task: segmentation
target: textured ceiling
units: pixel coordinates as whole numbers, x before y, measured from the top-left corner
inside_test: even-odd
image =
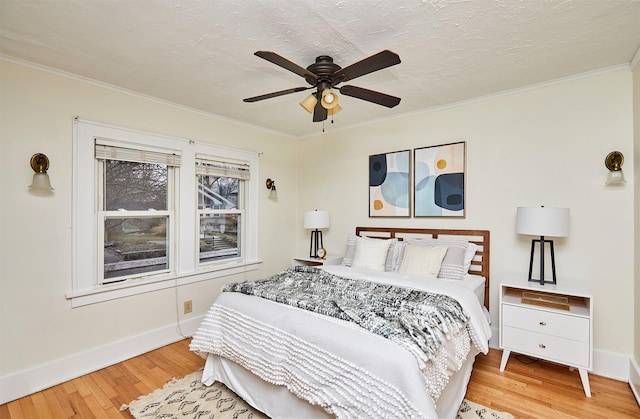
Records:
[[[387,48],[398,53],[403,63],[353,80],[348,83],[403,98],[399,106],[390,109],[350,97],[340,96],[343,111],[335,116],[335,124],[325,123],[327,131],[452,103],[580,73],[630,63],[640,46],[640,0],[337,0],[329,1],[307,0],[113,0],[0,0],[0,53],[204,111],[296,137],[322,132],[322,123],[313,123],[310,115],[297,104],[310,93],[301,92],[253,103],[243,103],[243,98],[305,85],[304,79],[252,54],[259,49],[273,51],[305,68],[319,55],[330,55],[342,68]]]

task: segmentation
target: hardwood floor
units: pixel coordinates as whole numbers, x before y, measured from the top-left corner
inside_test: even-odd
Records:
[[[499,410],[511,412],[518,418],[640,418],[640,408],[633,397],[628,384],[590,374],[592,398],[585,398],[578,372],[564,367],[544,362],[525,364],[512,357],[504,373],[499,372],[501,352],[492,349],[487,356],[478,355],[466,397],[470,400]],[[205,361],[187,349],[190,340],[186,339],[159,349],[0,406],[0,419],[77,418],[132,418],[128,411],[119,411],[121,406],[162,386],[172,378],[186,375],[203,366]]]
[[[527,363],[532,359],[512,354],[503,374],[499,370],[502,351],[491,349],[488,355],[478,355],[468,388],[466,398],[477,403],[502,411],[508,411],[518,418],[578,418],[582,419],[593,418],[640,418],[640,409],[627,383],[589,374],[592,397],[588,399],[584,393],[578,370],[570,371],[568,367],[546,362]]]
[[[182,377],[196,370],[204,365],[204,360],[187,348],[191,339],[186,339],[103,369],[8,403],[0,406],[0,419],[89,418],[132,418],[128,411],[119,411],[121,406],[160,387],[175,377]]]

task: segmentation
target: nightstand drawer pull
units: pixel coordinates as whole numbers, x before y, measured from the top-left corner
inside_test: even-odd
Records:
[[[544,349],[547,347],[543,344],[539,344],[539,346],[538,344],[539,348]]]
[[[544,321],[540,321],[539,324],[541,326],[545,326],[548,324]]]

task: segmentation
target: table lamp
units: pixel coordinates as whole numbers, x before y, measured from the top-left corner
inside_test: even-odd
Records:
[[[553,240],[546,240],[544,236],[559,237],[567,237],[569,228],[569,208],[551,208],[542,206],[540,207],[517,207],[516,228],[518,234],[540,236],[540,239],[533,239],[531,245],[531,251],[528,280],[531,281],[539,281],[540,285],[544,285],[545,283],[556,284],[556,276],[554,246]],[[532,273],[536,241],[540,243],[540,279],[532,279]],[[550,252],[552,268],[552,280],[548,281],[544,279],[545,270],[545,244],[550,243]]]
[[[303,224],[305,229],[312,229],[310,244],[310,252],[309,256],[313,258],[318,258],[318,249],[323,247],[322,238],[322,231],[319,230],[330,226],[330,216],[328,211],[318,211],[317,209],[313,211],[305,211],[303,215]]]

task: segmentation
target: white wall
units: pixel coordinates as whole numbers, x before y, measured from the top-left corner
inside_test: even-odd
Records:
[[[177,319],[176,300],[182,313],[182,301],[193,299],[193,313],[182,318],[188,321],[203,315],[217,294],[223,281],[244,279],[244,275],[193,284],[73,309],[64,294],[71,290],[72,269],[72,123],[74,116],[99,122],[265,153],[259,158],[260,206],[260,254],[264,262],[257,271],[247,274],[247,278],[267,276],[290,264],[295,238],[290,220],[296,215],[296,174],[295,142],[278,135],[103,86],[5,61],[0,61],[1,93],[0,116],[0,384],[12,384],[2,379],[32,368],[127,341],[131,351],[147,352],[150,339],[138,343],[135,338],[156,330],[174,330]],[[55,192],[51,197],[34,196],[27,191],[33,174],[28,159],[36,152],[46,153],[50,160],[50,176]],[[278,202],[268,200],[264,181],[268,176],[276,179],[280,194]],[[160,338],[154,345],[167,344],[166,338]],[[170,333],[169,338],[179,339],[179,335]],[[28,383],[36,388],[38,383]]]
[[[633,60],[634,122],[634,142],[635,148],[634,152],[635,174],[634,178],[635,190],[635,280],[634,296],[635,294],[635,330],[634,355],[630,366],[631,372],[630,380],[631,386],[637,401],[640,403],[640,182],[638,182],[638,178],[640,171],[640,50],[638,50]]]
[[[358,128],[332,132],[333,127],[340,127],[339,115],[330,129],[322,135],[303,140],[299,149],[300,171],[300,206],[304,209],[318,208],[331,211],[331,228],[323,235],[328,252],[344,250],[346,233],[353,232],[355,225],[487,229],[491,230],[491,310],[494,328],[498,321],[498,283],[506,275],[527,275],[531,237],[518,237],[514,228],[516,207],[541,205],[571,208],[571,229],[569,238],[555,240],[558,281],[574,279],[587,281],[595,297],[595,349],[604,353],[622,354],[628,358],[633,353],[634,269],[632,78],[628,68],[618,69],[493,97],[457,106],[389,120]],[[368,155],[447,143],[467,140],[466,219],[412,218],[408,219],[368,218]],[[604,187],[606,172],[604,157],[614,149],[622,151],[626,157],[625,168],[630,184],[621,188]],[[299,229],[298,234],[298,252],[303,254],[308,245],[306,231]],[[351,98],[341,97],[341,104],[347,113]]]

